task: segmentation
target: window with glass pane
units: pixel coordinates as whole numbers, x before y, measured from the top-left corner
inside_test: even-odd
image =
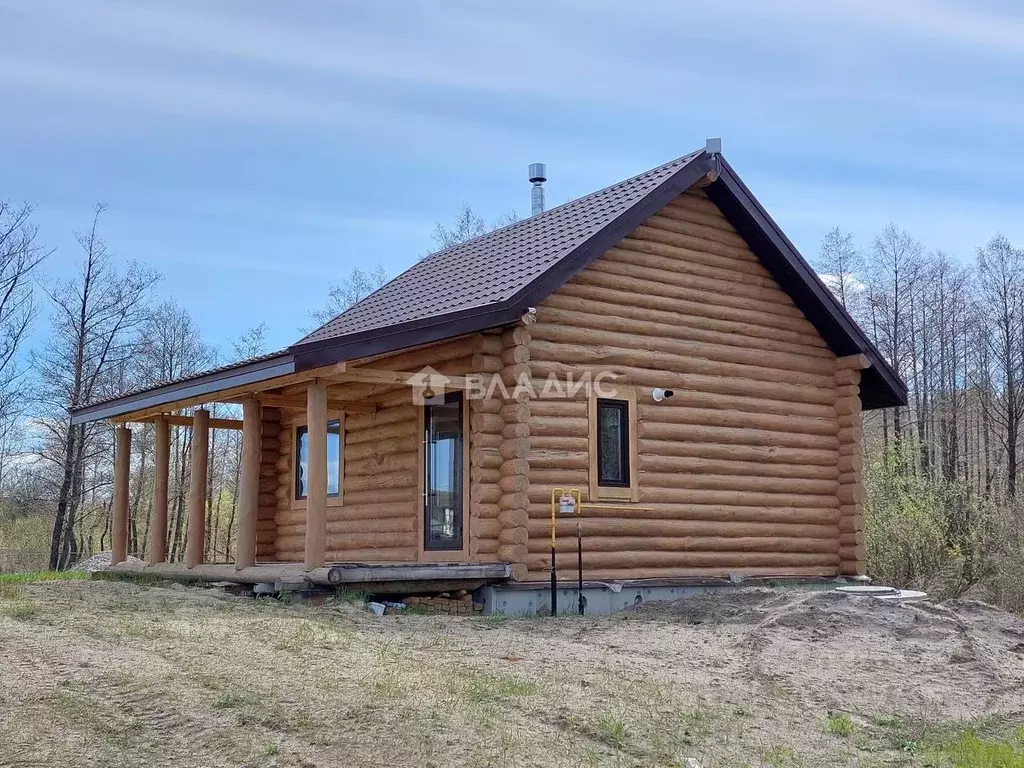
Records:
[[[603,486],[626,487],[630,485],[629,471],[628,418],[628,400],[599,399],[597,405],[597,437],[598,484]]]
[[[424,484],[424,548],[430,550],[457,550],[462,548],[463,531],[463,457],[462,400],[461,393],[448,393],[442,403],[424,405],[425,451]]]
[[[340,467],[341,435],[340,420],[329,421],[327,428],[327,461],[328,497],[336,497],[340,496]],[[305,425],[296,428],[295,485],[295,498],[299,500],[307,498],[308,490],[308,429]]]

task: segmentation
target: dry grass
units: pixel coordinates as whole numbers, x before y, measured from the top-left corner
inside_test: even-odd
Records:
[[[957,765],[955,755],[990,743],[1013,751],[1014,714],[1024,710],[1024,671],[1019,659],[964,662],[951,669],[945,641],[877,636],[824,637],[802,627],[761,628],[660,618],[527,620],[405,616],[376,618],[348,601],[317,608],[225,597],[210,591],[106,582],[23,584],[0,595],[0,766],[139,766],[681,766],[694,757],[706,768],[733,766],[810,766]]]

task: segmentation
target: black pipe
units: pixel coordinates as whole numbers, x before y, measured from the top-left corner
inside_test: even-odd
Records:
[[[585,612],[584,606],[583,583],[583,569],[582,546],[582,540],[581,521],[579,515],[577,515],[577,533],[578,555],[578,612],[581,617]]]
[[[556,549],[554,544],[551,549],[551,583],[550,587],[551,591],[551,616],[557,616],[557,586],[556,563]]]

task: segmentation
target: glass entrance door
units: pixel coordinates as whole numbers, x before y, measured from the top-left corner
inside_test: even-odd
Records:
[[[447,394],[442,403],[425,405],[424,523],[424,549],[429,550],[461,550],[463,545],[463,453],[464,447],[461,391]]]

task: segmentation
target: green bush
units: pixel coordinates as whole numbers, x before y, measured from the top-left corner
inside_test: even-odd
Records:
[[[869,574],[877,581],[897,587],[923,589],[940,598],[961,596],[991,572],[994,516],[993,509],[972,496],[964,485],[914,473],[912,463],[918,449],[912,440],[905,439],[866,463],[864,468],[867,564]]]

